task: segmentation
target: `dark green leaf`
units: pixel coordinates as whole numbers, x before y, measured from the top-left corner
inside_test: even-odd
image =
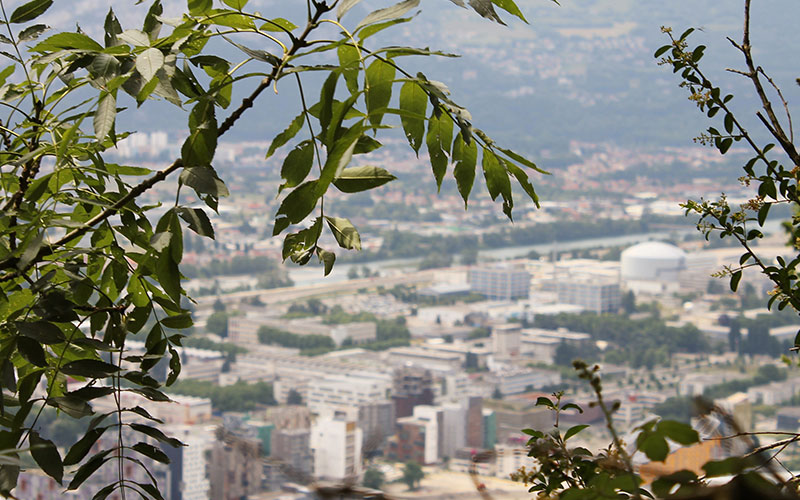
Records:
[[[564,436],[564,441],[566,441],[576,434],[583,430],[584,429],[590,427],[590,425],[586,424],[581,424],[572,427],[568,429]]]
[[[40,343],[33,339],[28,337],[21,337],[23,336],[17,338],[17,346],[20,353],[26,360],[38,367],[45,367],[47,364],[45,353]]]
[[[60,484],[62,484],[64,469],[61,457],[56,446],[52,441],[43,438],[33,429],[29,435],[29,442],[31,446],[31,455],[42,470]]]
[[[312,212],[316,205],[318,198],[316,191],[317,181],[309,181],[302,184],[290,192],[281,204],[277,212],[277,217],[285,216],[291,224],[295,224],[299,223],[303,220]]]
[[[186,140],[182,146],[181,153],[185,167],[207,167],[211,165],[217,143],[217,126],[214,103],[208,100],[201,100],[192,110],[189,117],[190,136]]]
[[[507,171],[493,152],[484,148],[483,153],[482,165],[488,191],[492,200],[496,200],[497,196],[502,194],[504,199],[510,194],[511,190],[510,182]]]
[[[448,156],[453,138],[453,123],[447,114],[443,113],[437,117],[435,111],[429,119],[428,130],[426,137],[426,144],[428,149],[431,165],[438,188],[440,188],[446,173],[448,162]]]
[[[287,181],[281,187],[281,189],[297,186],[304,181],[312,168],[314,156],[314,148],[313,144],[310,140],[306,140],[297,145],[286,157],[281,168],[281,177]]]
[[[528,23],[524,16],[518,7],[513,0],[492,0],[493,4],[502,9],[517,17],[526,23]]]
[[[168,464],[170,463],[169,457],[161,450],[152,445],[141,442],[133,445],[132,449],[151,459],[161,463]]]
[[[642,441],[638,448],[643,451],[648,458],[655,461],[664,461],[669,453],[669,447],[666,441],[662,435],[658,433],[649,433]]]
[[[68,375],[93,378],[104,378],[109,376],[118,372],[119,368],[115,365],[100,360],[90,359],[81,359],[64,364],[61,369],[64,374]]]
[[[688,424],[670,420],[663,420],[658,423],[657,428],[658,431],[668,438],[682,445],[688,445],[700,442],[699,434]]]
[[[70,490],[74,490],[78,488],[96,471],[105,463],[109,460],[107,457],[113,450],[109,449],[98,453],[94,455],[85,463],[81,466],[75,474],[67,489]]]
[[[327,251],[321,248],[317,248],[317,255],[319,259],[324,265],[324,275],[327,276],[331,271],[335,263],[336,255],[332,252]]]
[[[325,218],[339,246],[346,249],[355,250],[361,250],[361,242],[359,233],[349,220],[345,218],[329,217],[326,216]]]
[[[176,315],[166,317],[161,319],[161,323],[164,327],[168,328],[177,329],[183,329],[188,328],[193,325],[192,317],[190,313],[187,312]]]
[[[60,397],[53,397],[48,400],[48,404],[54,406],[63,411],[73,418],[78,419],[83,417],[92,415],[93,411],[90,405],[83,399],[70,396],[64,396]]]
[[[154,427],[141,424],[133,423],[129,426],[138,432],[145,434],[155,439],[160,442],[167,444],[174,448],[182,447],[186,445],[177,439],[166,436],[162,431]]]
[[[338,47],[337,51],[342,74],[345,80],[347,87],[351,94],[355,94],[359,89],[358,78],[360,59],[359,50],[352,45],[348,44],[343,44]]]
[[[396,68],[391,64],[380,59],[376,59],[366,68],[365,79],[366,92],[365,96],[368,115],[371,123],[376,126],[381,124],[385,108],[387,108],[391,99],[392,88],[396,72]]]
[[[541,396],[537,398],[536,406],[545,406],[551,408],[556,408],[554,404],[549,398]]]
[[[16,8],[9,19],[10,23],[22,23],[30,21],[40,16],[53,4],[53,0],[33,0]]]
[[[469,144],[465,143],[461,133],[459,132],[453,145],[453,159],[455,163],[454,172],[458,190],[464,201],[466,209],[468,200],[474,181],[477,162],[477,146],[476,141],[472,140]]]
[[[418,115],[420,117],[413,117],[413,115],[401,115],[401,121],[405,135],[411,147],[418,154],[425,132],[424,117],[427,109],[428,97],[422,87],[415,82],[410,81],[403,84],[399,98],[399,106],[401,110]]]
[[[359,166],[345,168],[333,183],[340,191],[348,193],[354,193],[364,191],[378,187],[391,181],[397,178],[384,169],[376,166]]]
[[[706,477],[732,476],[738,474],[747,467],[747,460],[740,457],[732,457],[718,461],[710,461],[704,464],[702,468],[706,473]]]
[[[185,167],[181,173],[179,178],[179,182],[194,189],[199,194],[204,195],[209,195],[217,198],[228,196],[229,192],[223,181],[218,176],[215,170],[209,166]]]
[[[742,271],[736,271],[731,275],[730,282],[730,287],[731,291],[735,292],[742,277]]]
[[[30,41],[35,39],[44,32],[50,28],[43,24],[37,24],[28,27],[23,30],[19,33],[18,38],[19,42],[23,42]]]
[[[318,118],[320,123],[321,131],[321,135],[326,136],[328,129],[333,113],[333,109],[335,90],[338,82],[339,72],[334,71],[327,77],[320,91],[319,112]]]
[[[66,340],[63,332],[60,328],[52,323],[44,321],[36,321],[34,322],[16,322],[15,324],[20,334],[30,338],[42,344],[49,345],[61,343]]]
[[[51,36],[34,46],[32,50],[38,52],[43,52],[54,51],[64,49],[69,49],[93,51],[98,52],[103,50],[103,47],[86,35],[81,33],[63,32]]]
[[[276,136],[271,143],[266,156],[268,158],[280,147],[284,145],[296,135],[302,127],[305,121],[305,114],[303,113],[294,118],[294,119],[287,128]]]
[[[202,209],[196,208],[179,207],[177,210],[180,217],[188,224],[190,229],[199,235],[214,239],[215,237],[213,226],[210,221],[206,213]]]

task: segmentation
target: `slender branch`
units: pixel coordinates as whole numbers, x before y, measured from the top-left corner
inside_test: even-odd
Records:
[[[754,62],[752,55],[752,50],[750,38],[750,16],[751,0],[745,0],[744,13],[744,17],[743,40],[740,49],[744,56],[747,67],[750,73],[750,78],[761,101],[763,108],[767,115],[774,131],[770,130],[773,136],[776,138],[795,166],[800,166],[800,155],[792,142],[788,139],[786,134],[772,107],[772,104],[759,78],[759,72]]]

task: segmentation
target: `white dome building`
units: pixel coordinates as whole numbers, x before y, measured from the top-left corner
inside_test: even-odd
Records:
[[[686,269],[687,254],[676,246],[656,241],[651,241],[635,245],[623,251],[621,255],[621,277],[627,288],[635,293],[650,293],[654,294],[671,293],[678,291],[680,287],[680,276],[682,271]]]

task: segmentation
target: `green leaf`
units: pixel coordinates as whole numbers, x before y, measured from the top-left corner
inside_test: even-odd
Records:
[[[178,264],[172,257],[170,252],[165,252],[157,259],[155,272],[159,282],[169,297],[176,303],[180,301],[181,293],[180,273],[178,268]]]
[[[576,425],[568,429],[564,436],[564,441],[566,441],[584,429],[590,427],[590,425],[586,424],[579,424],[581,425]]]
[[[188,224],[190,229],[199,235],[214,239],[215,237],[213,226],[210,221],[206,213],[201,209],[195,208],[179,207],[178,212],[179,216]]]
[[[643,451],[648,458],[655,461],[659,461],[664,462],[669,453],[669,447],[666,441],[662,435],[658,433],[649,433],[639,444],[639,449]]]
[[[51,441],[41,437],[37,431],[32,430],[29,435],[29,442],[31,446],[31,455],[42,470],[57,482],[62,485],[64,469],[61,457],[55,444]]]
[[[119,368],[115,365],[100,360],[90,359],[81,359],[67,363],[61,368],[61,372],[67,375],[78,376],[92,378],[104,378],[119,372]]]
[[[283,18],[274,18],[263,24],[260,28],[261,31],[278,32],[292,31],[298,28],[297,26],[291,22]]]
[[[304,220],[315,208],[318,198],[316,193],[317,185],[317,181],[309,181],[300,185],[289,193],[280,205],[276,215],[276,219],[285,218],[289,224],[297,224]]]
[[[213,0],[188,0],[188,9],[190,14],[194,16],[198,16],[206,14],[212,9],[213,4]]]
[[[154,427],[146,425],[134,423],[130,423],[130,427],[136,431],[147,435],[155,439],[160,442],[167,444],[174,448],[182,447],[186,445],[177,439],[166,436],[162,431]]]
[[[33,0],[16,8],[9,19],[10,23],[24,23],[32,20],[43,14],[53,4],[53,0]]]
[[[54,406],[67,414],[71,417],[77,419],[92,415],[93,411],[90,405],[84,400],[79,398],[68,396],[61,397],[55,397],[48,399],[48,404]]]
[[[470,0],[469,5],[479,14],[483,17],[494,21],[502,25],[506,25],[497,14],[494,8],[493,4],[493,0]]]
[[[546,397],[540,396],[539,398],[538,396],[535,406],[545,406],[552,409],[555,409],[555,405],[550,399]]]
[[[336,256],[333,252],[327,251],[323,249],[318,247],[317,250],[317,255],[319,259],[324,265],[324,274],[325,276],[329,275],[333,267],[335,262]]]
[[[464,201],[466,209],[468,200],[474,181],[477,162],[477,142],[473,140],[466,144],[460,131],[453,145],[453,159],[455,163],[454,172],[458,190]]]
[[[335,91],[339,76],[339,72],[333,71],[326,79],[320,91],[319,112],[318,118],[320,123],[321,131],[321,135],[325,136],[332,117]]]
[[[112,129],[116,115],[116,99],[113,93],[105,93],[105,95],[100,99],[97,110],[95,113],[93,125],[95,130],[95,135],[98,140],[101,141],[107,136]]]
[[[234,9],[238,10],[242,10],[245,6],[247,4],[248,0],[223,0],[223,3],[228,6]]]
[[[314,147],[311,140],[306,140],[297,145],[286,157],[281,168],[281,177],[287,181],[281,186],[281,190],[288,187],[294,187],[303,182],[308,175],[313,165],[314,153]]]
[[[89,452],[97,441],[107,429],[106,427],[96,427],[87,431],[81,439],[71,446],[67,454],[64,458],[63,465],[70,466],[80,463]]]
[[[406,0],[392,6],[382,9],[374,11],[364,18],[357,26],[355,30],[356,31],[367,25],[389,20],[400,17],[419,5],[419,0]]]
[[[40,343],[28,337],[17,337],[17,347],[21,355],[32,364],[39,367],[47,367],[46,355]]]
[[[37,38],[44,32],[50,28],[46,25],[42,24],[38,24],[27,27],[18,34],[18,39],[20,43],[25,42],[33,40]]]
[[[63,343],[66,339],[62,330],[52,323],[44,321],[35,321],[33,322],[16,322],[15,324],[19,333],[36,341],[42,344],[49,345]]]
[[[339,176],[335,179],[333,183],[340,191],[348,193],[354,193],[364,191],[378,187],[391,181],[397,178],[383,168],[372,166],[346,167]]]
[[[144,443],[137,443],[132,446],[133,450],[138,452],[145,456],[163,464],[169,464],[170,462],[169,457],[162,451],[154,446],[150,444]]]
[[[734,272],[731,276],[730,281],[730,287],[731,291],[736,292],[737,289],[740,281],[742,277],[742,270]]]
[[[359,89],[358,78],[360,59],[358,49],[349,44],[343,44],[338,47],[337,52],[342,75],[351,94],[355,94]]]
[[[375,126],[380,125],[385,111],[391,100],[392,88],[397,69],[391,64],[380,59],[376,59],[366,68],[365,78],[367,90],[365,96],[367,111],[371,123]]]
[[[359,233],[349,220],[345,218],[329,217],[326,216],[325,218],[333,235],[340,247],[351,250],[361,250],[361,242]]]
[[[103,47],[85,34],[69,32],[63,32],[51,36],[34,46],[32,50],[38,52],[56,51],[61,49],[72,50],[102,51]]]
[[[696,443],[700,440],[698,432],[689,425],[685,423],[669,420],[661,420],[657,426],[657,431],[673,441],[683,445],[688,445]]]
[[[426,144],[428,149],[431,165],[438,188],[440,188],[446,173],[448,162],[448,155],[453,138],[453,123],[447,114],[442,113],[437,117],[435,111],[429,119],[428,130],[426,137]]]
[[[704,464],[702,468],[705,472],[707,477],[733,476],[743,471],[748,465],[747,460],[741,457],[731,457],[718,461],[710,461]]]
[[[504,200],[511,191],[510,181],[507,172],[496,156],[491,150],[484,148],[483,153],[482,166],[486,183],[487,189],[493,201],[499,195],[503,194]]]
[[[498,7],[506,11],[522,20],[523,22],[528,23],[524,16],[518,7],[513,0],[492,0],[492,3]]]
[[[197,166],[183,169],[179,177],[179,182],[194,189],[197,193],[210,195],[218,198],[228,196],[229,192],[223,181],[217,175],[215,170],[209,166]]]
[[[318,183],[316,187],[316,196],[319,197],[325,194],[330,184],[336,178],[340,176],[352,158],[353,153],[360,137],[363,135],[364,127],[361,120],[350,128],[345,134],[335,141],[332,149],[330,149]]]
[[[401,88],[399,99],[399,108],[404,111],[418,115],[418,118],[411,115],[401,115],[401,121],[405,135],[412,149],[418,154],[425,133],[424,118],[427,109],[428,97],[423,88],[415,82],[410,81],[403,84]]]
[[[265,158],[269,158],[277,149],[285,144],[297,134],[304,124],[305,120],[305,114],[301,113],[296,117],[294,119],[287,128],[276,136],[272,141]]]
[[[534,203],[539,206],[538,200],[539,200],[533,186],[530,182],[526,173],[522,169],[511,163],[504,160],[502,160],[505,166],[516,178],[519,184]]]
[[[140,75],[144,78],[145,82],[149,82],[155,75],[157,71],[163,67],[165,58],[163,53],[159,49],[151,47],[143,51],[136,57],[135,66]]]
[[[78,488],[96,471],[110,459],[106,457],[114,450],[109,448],[109,450],[105,450],[94,455],[85,463],[81,466],[75,474],[67,489],[70,490],[74,490]]]
[[[183,329],[191,327],[193,323],[191,314],[187,312],[175,315],[166,317],[161,320],[161,324],[165,327],[175,329]]]
[[[534,163],[513,151],[503,148],[497,147],[497,149],[514,161],[534,170],[542,174],[548,175],[550,173],[540,168]]]

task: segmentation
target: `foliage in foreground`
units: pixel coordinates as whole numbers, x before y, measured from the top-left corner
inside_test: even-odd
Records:
[[[2,1],[4,55],[12,64],[0,71],[1,104],[9,113],[0,120],[0,204],[0,371],[3,375],[0,403],[0,494],[8,495],[15,486],[22,462],[31,457],[51,478],[75,491],[106,463],[119,469],[116,480],[97,491],[98,500],[119,489],[148,498],[162,498],[155,482],[136,483],[125,477],[125,465],[146,467],[142,460],[168,462],[166,455],[151,444],[182,446],[142,421],[155,421],[143,407],[126,407],[119,396],[125,391],[159,403],[170,400],[162,389],[175,383],[180,373],[180,330],[192,326],[180,269],[186,228],[204,237],[215,238],[207,210],[215,211],[228,190],[212,166],[218,139],[235,127],[239,118],[280,83],[298,88],[297,114],[265,151],[267,157],[292,142],[281,169],[280,204],[274,223],[274,235],[284,235],[283,257],[303,265],[316,256],[329,274],[336,255],[318,244],[324,230],[344,249],[360,250],[360,236],[349,220],[325,211],[324,197],[330,190],[353,193],[381,187],[395,178],[385,167],[350,163],[353,158],[378,149],[385,129],[397,123],[416,153],[427,151],[437,186],[451,170],[466,206],[477,174],[482,171],[489,197],[502,202],[502,211],[511,219],[514,182],[535,204],[538,200],[528,173],[541,171],[532,162],[492,141],[486,133],[472,126],[469,112],[452,99],[446,85],[400,66],[408,56],[451,56],[425,48],[371,45],[375,34],[410,21],[420,0],[406,0],[355,21],[348,13],[360,0],[307,0],[305,18],[288,20],[283,6],[266,15],[246,9],[247,0],[191,0],[180,18],[165,18],[160,0],[153,0],[139,28],[125,27],[110,9],[100,30],[55,31],[36,21],[54,4],[53,0],[31,0],[8,12]],[[128,135],[116,117],[132,106],[148,109],[154,99],[188,110],[187,136],[179,157],[159,171],[106,161],[105,153]],[[82,438],[61,449],[35,426],[46,406],[57,408],[64,418],[94,417]],[[482,16],[502,24],[494,5],[525,21],[513,0],[469,2],[469,6]],[[173,201],[153,202],[150,192],[174,175],[178,176]],[[234,64],[214,53],[224,43],[236,48],[243,58]],[[95,416],[91,403],[99,398],[112,398],[116,410]],[[90,453],[102,435],[117,435],[115,446]],[[232,103],[233,88],[253,84],[239,105]],[[309,92],[308,72],[322,73],[324,84]],[[133,339],[144,341],[144,352],[131,352],[127,345]],[[168,370],[163,381],[154,369],[165,357]],[[133,444],[122,439],[132,429],[143,441]],[[102,31],[101,41],[86,34]]]

